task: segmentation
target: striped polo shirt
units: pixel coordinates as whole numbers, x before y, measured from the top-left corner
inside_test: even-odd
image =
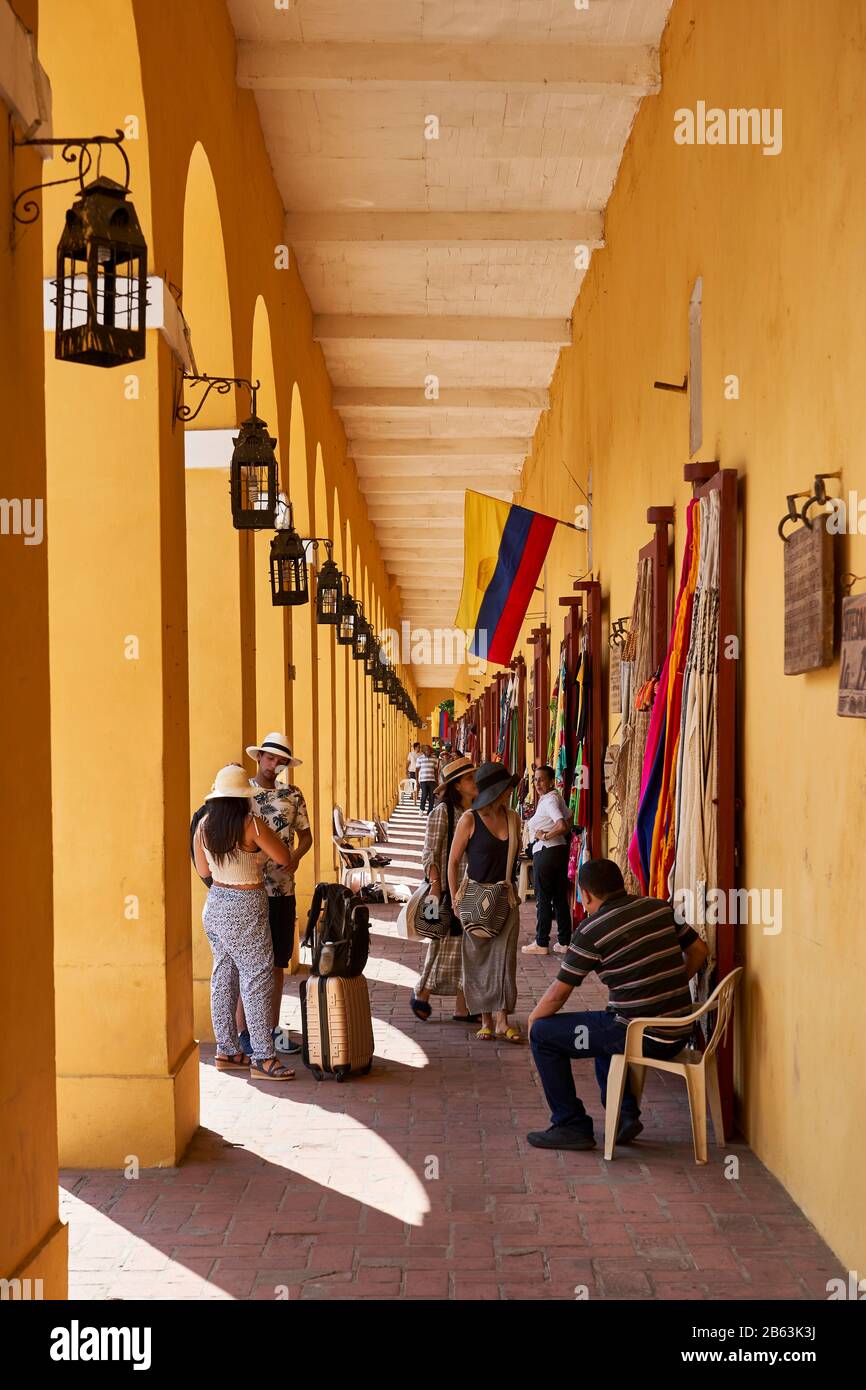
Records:
[[[417,771],[419,783],[431,781],[435,783],[437,766],[436,760],[423,754],[419,756],[417,767]]]
[[[676,1017],[690,1014],[694,1009],[682,952],[699,937],[688,925],[677,923],[669,902],[629,895],[623,891],[606,899],[602,906],[583,920],[574,933],[557,978],[563,985],[578,986],[593,970],[610,990],[608,1008],[620,1023],[626,1024],[634,1018],[651,1016]],[[665,1043],[688,1035],[690,1025],[685,1028],[657,1029],[644,1035]]]

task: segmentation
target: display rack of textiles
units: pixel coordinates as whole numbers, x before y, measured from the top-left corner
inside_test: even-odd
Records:
[[[534,763],[539,766],[548,761],[550,728],[550,628],[544,622],[530,634],[529,643],[532,650],[531,681],[531,725]]]
[[[572,869],[575,874],[585,859],[599,856],[602,852],[603,767],[604,763],[604,715],[601,684],[603,667],[601,656],[601,588],[597,580],[575,582],[575,594],[559,600],[566,611],[551,742],[557,787],[565,798],[573,815],[577,836],[572,855]],[[575,905],[576,916],[580,916],[578,899]]]
[[[672,900],[678,915],[703,936],[709,951],[708,963],[693,987],[702,1000],[735,964],[735,926],[730,921],[736,883],[736,768],[738,483],[736,471],[711,464],[687,464],[684,475],[694,490],[687,509],[684,553],[670,636],[649,721],[635,828],[628,850],[629,863],[642,890],[655,897]],[[731,1128],[733,1113],[732,1038],[726,1037],[719,1052],[719,1079],[726,1132]]]
[[[636,588],[627,632],[620,650],[620,697],[621,729],[612,782],[612,795],[619,817],[617,844],[612,854],[623,873],[627,890],[635,895],[641,891],[641,886],[629,862],[629,847],[636,825],[647,736],[653,704],[668,644],[669,626],[670,527],[674,520],[674,509],[670,507],[652,507],[647,510],[647,522],[655,527],[653,537],[638,553]]]
[[[522,657],[510,663],[508,674],[503,673],[497,677],[496,684],[499,707],[499,721],[495,757],[521,778],[525,769],[525,686],[526,668]]]

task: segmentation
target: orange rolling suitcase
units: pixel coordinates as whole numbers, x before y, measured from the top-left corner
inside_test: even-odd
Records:
[[[303,1061],[318,1079],[331,1074],[341,1083],[351,1072],[370,1073],[374,1051],[374,1044],[367,979],[360,974],[349,978],[312,975],[300,985],[303,1033]]]

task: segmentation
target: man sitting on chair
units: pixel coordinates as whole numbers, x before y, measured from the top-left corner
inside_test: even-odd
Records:
[[[541,1148],[581,1150],[594,1148],[593,1122],[576,1093],[571,1060],[592,1057],[604,1105],[611,1056],[624,1052],[627,1024],[636,1017],[671,1017],[672,1027],[656,1028],[644,1035],[644,1054],[659,1059],[672,1059],[686,1044],[690,1026],[676,1028],[674,1020],[694,1010],[688,983],[707,958],[707,946],[689,926],[678,923],[667,901],[627,895],[619,866],[610,859],[587,860],[578,871],[578,888],[587,915],[577,927],[558,975],[529,1017],[529,1036],[534,1060],[552,1115],[549,1129],[528,1134],[529,1144]],[[593,970],[610,989],[607,1010],[559,1013],[573,991]],[[642,1131],[638,1104],[626,1081],[616,1144],[628,1143]]]

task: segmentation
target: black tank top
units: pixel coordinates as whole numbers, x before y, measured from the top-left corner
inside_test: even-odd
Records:
[[[469,877],[475,882],[491,884],[505,881],[508,864],[508,840],[501,840],[488,829],[478,812],[473,811],[474,832],[468,843],[466,858]]]

